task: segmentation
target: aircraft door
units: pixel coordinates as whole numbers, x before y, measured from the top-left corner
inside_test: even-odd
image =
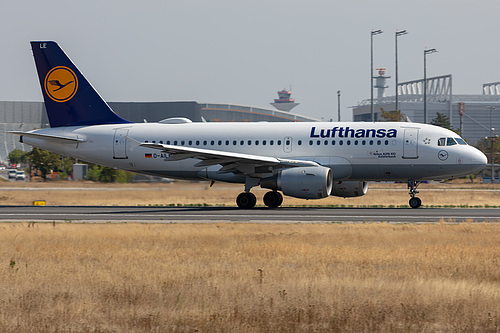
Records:
[[[404,137],[403,154],[403,158],[412,159],[417,159],[418,157],[418,133],[419,129],[415,128],[408,128],[404,130]]]
[[[292,150],[292,143],[293,141],[291,137],[285,137],[284,140],[283,144],[283,148],[285,153],[290,153]]]
[[[116,159],[126,159],[128,158],[126,149],[127,147],[127,137],[129,130],[127,129],[116,129],[115,131],[113,145],[113,158]]]

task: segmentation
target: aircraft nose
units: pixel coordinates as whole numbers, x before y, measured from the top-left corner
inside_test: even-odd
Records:
[[[471,166],[472,167],[474,172],[477,172],[481,170],[485,167],[487,163],[487,159],[486,155],[479,150],[473,147],[469,147],[471,148],[470,154]]]

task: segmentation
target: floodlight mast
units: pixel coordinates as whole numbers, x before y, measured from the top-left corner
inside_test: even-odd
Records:
[[[398,37],[401,36],[408,34],[407,30],[397,30],[395,33],[395,84],[395,110],[397,111],[399,110],[398,97],[399,92],[398,89],[398,82],[399,84],[398,77]]]
[[[427,54],[430,54],[438,52],[435,48],[431,48],[433,49],[424,49],[424,98],[423,96],[424,102],[424,123],[427,124],[427,83],[426,64],[426,58]]]
[[[371,121],[374,122],[374,114],[373,95],[373,36],[378,35],[383,33],[383,31],[379,29],[377,30],[373,30],[372,28],[371,35],[371,70],[370,74],[371,90]]]

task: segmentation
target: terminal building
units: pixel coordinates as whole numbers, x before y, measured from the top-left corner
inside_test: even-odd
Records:
[[[119,115],[123,118],[135,122],[157,122],[167,118],[182,117],[188,118],[194,122],[254,122],[258,121],[277,122],[311,122],[318,121],[317,119],[282,110],[249,106],[228,104],[202,103],[191,101],[184,101],[180,102],[108,102],[109,106]],[[7,163],[8,155],[13,149],[29,150],[30,147],[19,143],[19,137],[7,133],[11,131],[26,131],[50,126],[43,102],[16,102],[0,101],[0,158],[0,163]]]
[[[473,145],[483,138],[500,133],[500,82],[487,83],[483,84],[482,93],[474,94],[453,94],[452,87],[452,74],[427,78],[426,104],[427,116],[427,124],[437,117],[438,112],[447,116],[453,129],[457,130],[463,138]],[[398,104],[396,108],[396,93],[391,96],[386,96],[386,91],[388,87],[386,83],[389,76],[385,76],[385,69],[379,69],[378,76],[374,76],[377,95],[373,102],[374,120],[381,121],[381,112],[398,110],[404,115],[406,119],[413,122],[424,123],[424,79],[398,83]],[[353,121],[371,121],[371,99],[365,99],[353,107]]]

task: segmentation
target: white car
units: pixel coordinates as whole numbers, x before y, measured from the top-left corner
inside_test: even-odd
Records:
[[[26,176],[24,171],[17,171],[15,176],[16,180],[22,180],[22,181],[26,180]]]
[[[14,179],[16,178],[17,170],[15,169],[9,169],[8,172],[8,178],[10,179]]]

